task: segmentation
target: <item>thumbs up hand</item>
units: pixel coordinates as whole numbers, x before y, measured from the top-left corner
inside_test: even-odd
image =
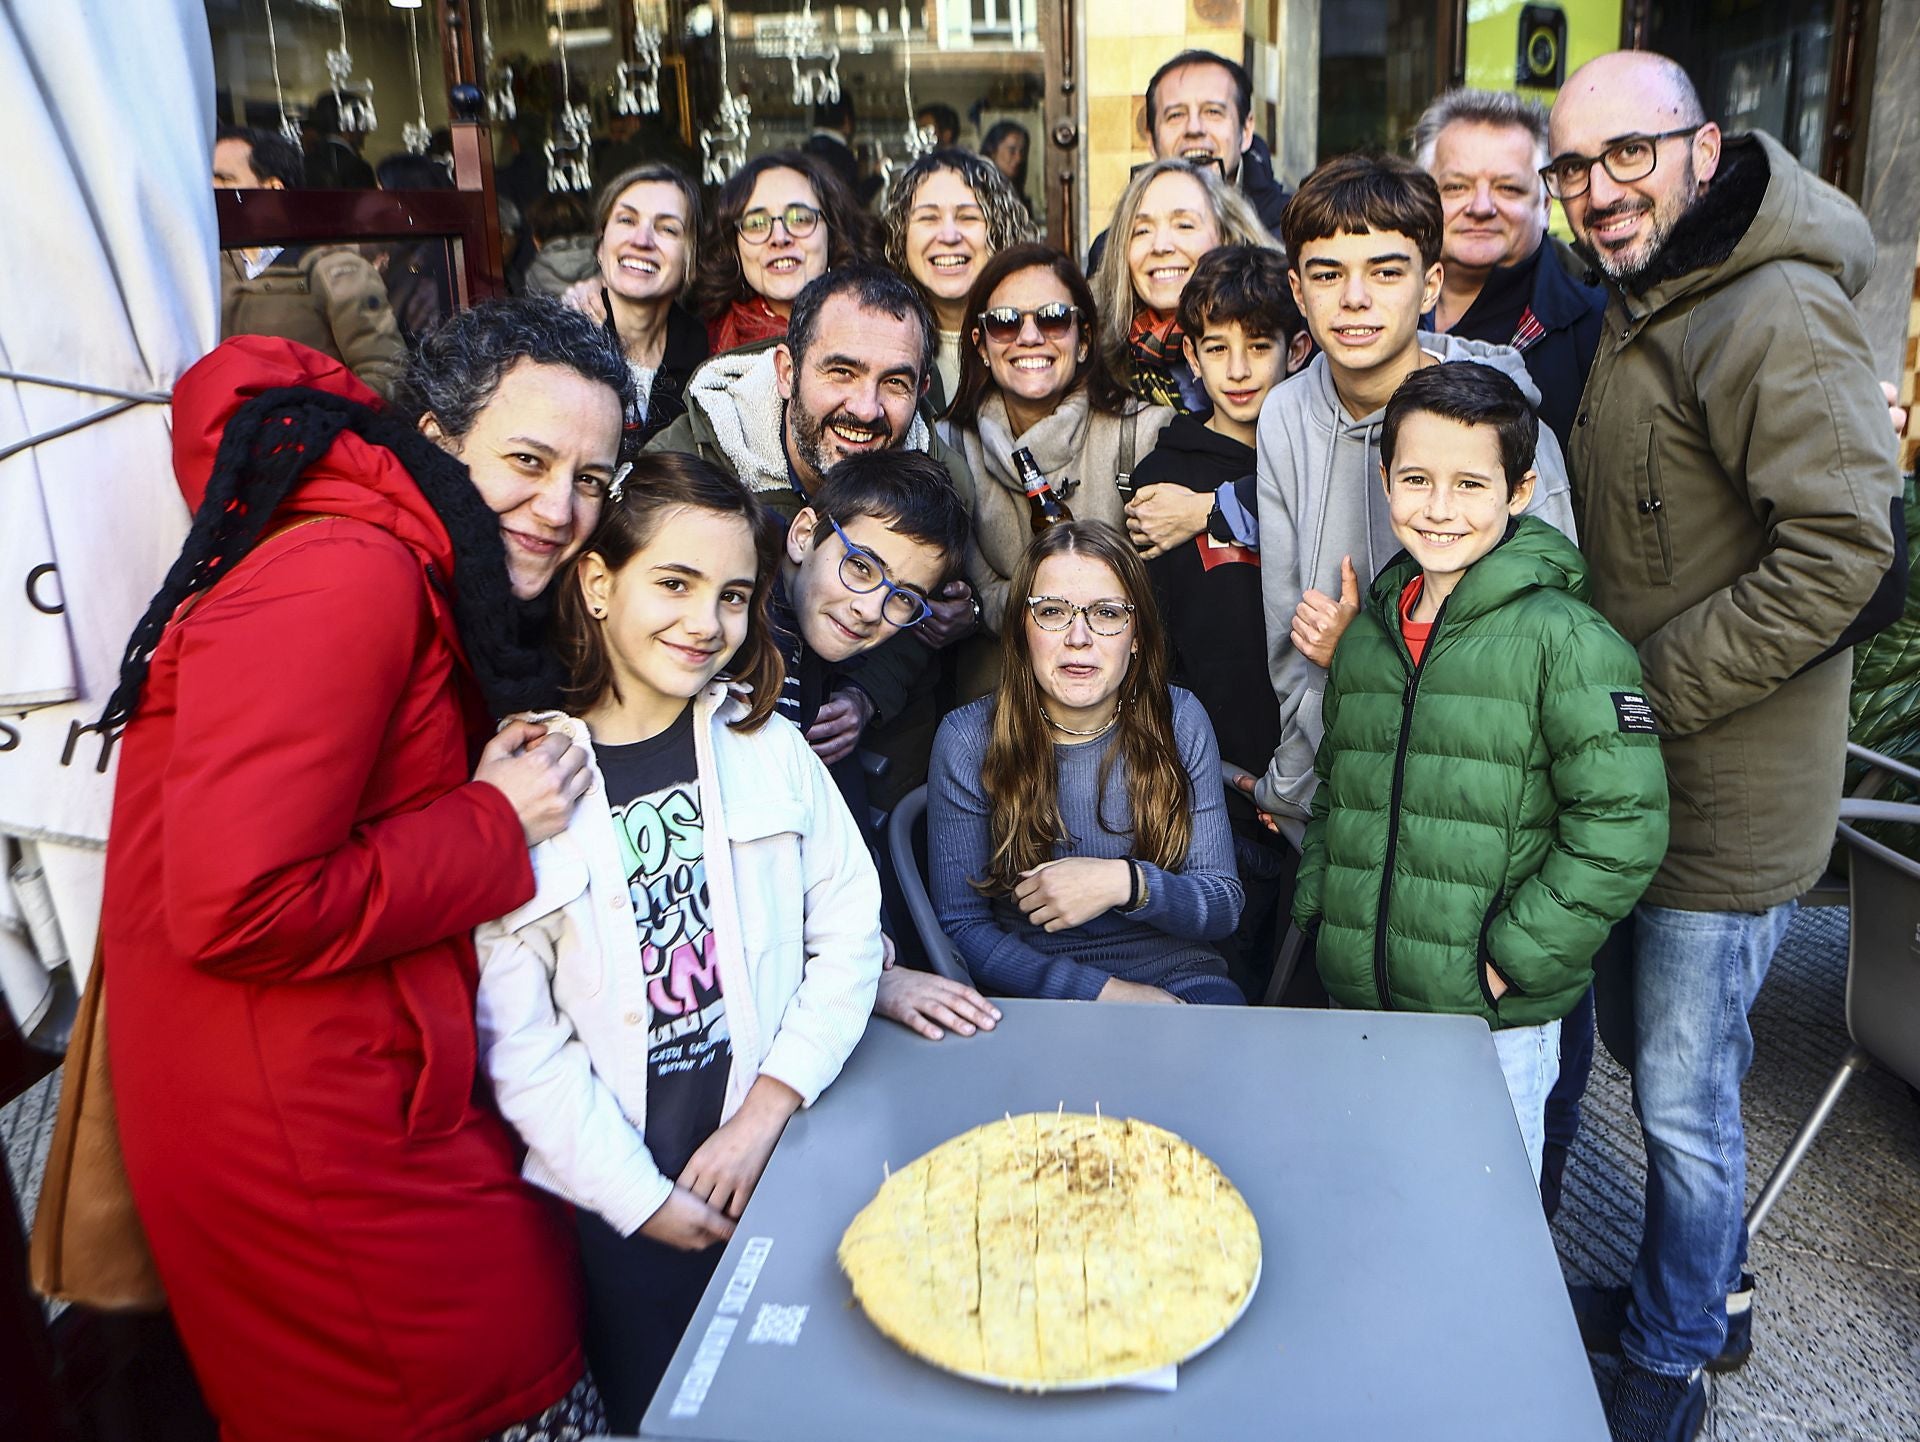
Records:
[[[1307,590],[1297,605],[1290,632],[1292,641],[1297,650],[1323,668],[1330,665],[1338,640],[1361,609],[1358,579],[1350,555],[1342,559],[1340,596],[1336,599],[1314,589]]]

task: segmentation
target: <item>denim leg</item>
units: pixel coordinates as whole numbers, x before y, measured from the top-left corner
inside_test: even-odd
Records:
[[[1633,983],[1635,1053],[1633,1097],[1649,1153],[1645,1229],[1632,1280],[1622,1350],[1636,1364],[1666,1375],[1687,1375],[1719,1352],[1726,1335],[1725,1301],[1745,1261],[1745,1144],[1739,1093],[1754,1051],[1747,1016],[1797,904],[1789,901],[1759,913],[1689,912],[1643,904],[1636,908]]]
[[[1561,1023],[1557,1020],[1543,1025],[1508,1028],[1493,1032],[1493,1040],[1536,1184],[1540,1182],[1544,1142],[1544,1117],[1547,1098],[1554,1085],[1560,1065],[1559,1042]]]

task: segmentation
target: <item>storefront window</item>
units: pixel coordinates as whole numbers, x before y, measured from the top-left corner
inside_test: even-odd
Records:
[[[1764,130],[1784,143],[1808,169],[1821,170],[1827,132],[1834,5],[1823,0],[1719,0],[1707,5],[1654,5],[1646,46],[1679,60],[1697,84],[1707,115],[1717,117],[1727,131]]]
[[[1422,111],[1444,84],[1439,69],[1438,7],[1430,0],[1321,0],[1318,155],[1321,160],[1355,150],[1376,149],[1399,151]]]

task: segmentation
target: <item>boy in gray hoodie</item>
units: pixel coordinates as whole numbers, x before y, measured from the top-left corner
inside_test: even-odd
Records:
[[[1324,164],[1307,177],[1282,221],[1291,287],[1320,353],[1299,373],[1271,391],[1262,409],[1257,430],[1257,484],[1261,582],[1270,676],[1281,712],[1281,739],[1266,773],[1253,789],[1256,803],[1296,839],[1314,800],[1315,755],[1322,737],[1321,701],[1333,649],[1376,574],[1399,552],[1381,486],[1379,439],[1386,403],[1403,379],[1425,366],[1467,359],[1501,370],[1537,405],[1540,398],[1518,350],[1419,330],[1419,319],[1439,295],[1443,217],[1440,195],[1431,177],[1396,157],[1350,155]],[[1526,510],[1574,539],[1575,529],[1565,461],[1551,432],[1542,432],[1536,459],[1538,482]]]

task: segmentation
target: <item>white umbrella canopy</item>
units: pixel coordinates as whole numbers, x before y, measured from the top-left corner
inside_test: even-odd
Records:
[[[210,182],[214,76],[203,0],[61,0],[0,3],[0,135],[6,136],[10,219],[0,227],[0,372],[93,388],[87,391],[0,377],[0,834],[22,842],[21,882],[35,893],[0,903],[0,986],[24,1020],[44,1006],[44,974],[31,963],[50,943],[40,908],[50,903],[66,950],[84,973],[95,936],[113,782],[111,745],[92,727],[115,683],[122,647],[183,541],[188,515],[172,474],[168,407],[139,397],[166,396],[178,376],[218,340],[217,228]],[[26,928],[7,925],[22,912],[40,919],[30,948]]]

